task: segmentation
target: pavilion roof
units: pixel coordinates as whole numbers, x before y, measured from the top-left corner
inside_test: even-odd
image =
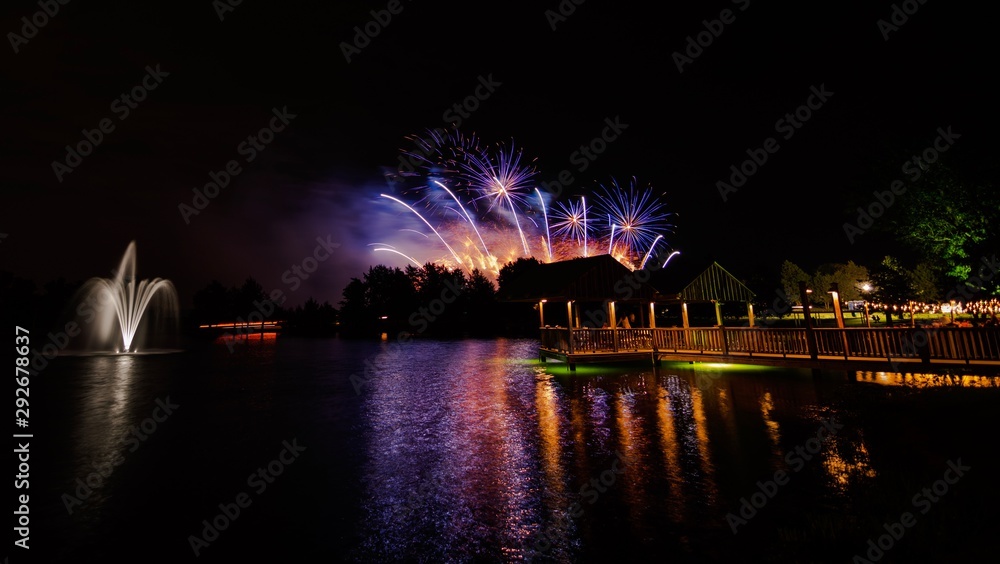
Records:
[[[683,260],[679,256],[662,269],[655,272],[650,282],[658,289],[662,296],[675,300],[687,302],[751,302],[755,295],[749,288],[715,261],[701,263]]]
[[[554,301],[587,301],[598,302],[606,300],[621,301],[653,301],[657,296],[656,288],[647,283],[639,283],[634,273],[609,254],[541,264],[525,272],[504,288],[500,296],[501,301],[524,302],[536,302],[543,299]]]

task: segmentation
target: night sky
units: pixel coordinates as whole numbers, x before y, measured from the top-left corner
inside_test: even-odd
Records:
[[[941,127],[961,135],[948,153],[949,163],[972,175],[991,177],[996,171],[995,29],[979,6],[962,7],[939,0],[903,3],[912,12],[897,30],[879,28],[878,20],[892,21],[893,2],[783,4],[743,0],[649,7],[627,2],[550,0],[527,7],[508,4],[400,2],[387,25],[346,60],[343,47],[390,2],[244,2],[218,15],[220,3],[69,2],[33,33],[20,20],[42,10],[35,1],[4,2],[3,110],[0,268],[40,283],[59,277],[75,280],[108,275],[131,239],[137,240],[139,276],[173,279],[184,305],[213,278],[232,286],[253,275],[267,289],[289,289],[281,274],[313,253],[317,237],[340,244],[314,275],[288,297],[292,306],[312,297],[337,304],[344,284],[378,262],[405,267],[403,258],[373,254],[369,243],[392,240],[402,214],[377,196],[388,190],[383,169],[395,166],[407,136],[446,125],[448,108],[474,94],[482,79],[494,85],[460,129],[488,141],[513,141],[536,163],[539,182],[553,182],[567,168],[575,179],[564,194],[586,193],[611,177],[652,185],[676,217],[670,244],[692,260],[717,260],[740,277],[771,273],[786,257],[809,270],[824,262],[874,262],[887,253],[904,252],[873,232],[850,244],[841,227],[899,172],[906,156],[931,146]],[[780,147],[726,202],[715,185],[772,136]],[[184,220],[179,209],[232,159],[241,170],[206,208]],[[583,172],[570,156],[616,119],[628,127]],[[807,102],[814,88],[833,93],[786,139],[777,121]],[[103,123],[108,130],[93,151],[69,171],[56,172],[53,162],[67,163],[67,145],[75,146]],[[679,72],[674,55],[721,17],[720,34]],[[241,145],[287,107],[286,124],[260,151]],[[144,82],[152,86],[132,109],[119,98]]]

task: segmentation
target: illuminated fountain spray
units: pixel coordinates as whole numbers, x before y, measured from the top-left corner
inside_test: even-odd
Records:
[[[133,348],[134,341],[142,326],[144,316],[149,308],[155,308],[156,314],[170,314],[176,321],[178,312],[178,303],[176,291],[172,283],[168,280],[157,278],[139,281],[136,278],[136,242],[131,240],[115,273],[114,278],[94,278],[87,282],[85,288],[88,302],[103,304],[103,308],[98,313],[95,321],[97,333],[102,345],[113,345],[117,352],[137,352]]]

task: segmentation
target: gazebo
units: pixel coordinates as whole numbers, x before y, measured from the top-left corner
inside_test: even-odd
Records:
[[[688,263],[675,260],[666,268],[654,273],[650,283],[658,288],[661,301],[680,304],[684,329],[689,327],[688,304],[712,303],[715,311],[716,325],[723,325],[721,308],[724,303],[742,303],[746,305],[750,328],[754,326],[753,300],[756,294],[717,262],[713,261],[707,264]]]
[[[549,320],[564,323],[566,328],[617,326],[619,319],[616,304],[628,304],[639,311],[639,325],[646,326],[647,322],[655,327],[655,320],[652,315],[653,305],[660,296],[652,285],[641,281],[644,277],[633,272],[608,254],[541,264],[514,280],[499,296],[501,301],[535,303],[539,312],[540,327],[546,327],[546,316],[549,311]],[[552,311],[554,305],[566,303],[565,313]]]
[[[741,301],[748,303],[752,323],[752,292],[715,262],[691,278],[686,278],[685,269],[672,266],[665,271],[631,270],[609,255],[605,255],[541,264],[528,270],[505,286],[500,296],[501,301],[534,303],[539,313],[541,359],[552,358],[566,361],[572,369],[576,362],[613,362],[651,358],[656,361],[662,348],[676,349],[716,338],[698,333],[688,333],[687,303],[711,302],[715,304],[717,321],[721,327],[721,303]],[[656,305],[669,303],[680,304],[684,327],[675,331],[657,329]],[[677,287],[675,292],[657,291],[657,279],[662,287]],[[631,322],[619,324],[627,315]]]

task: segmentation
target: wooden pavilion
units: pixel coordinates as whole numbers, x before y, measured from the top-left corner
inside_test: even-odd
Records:
[[[729,303],[739,303],[745,305],[750,328],[754,326],[753,300],[755,295],[746,285],[715,261],[705,264],[687,263],[683,261],[673,261],[668,268],[659,270],[652,275],[651,283],[658,288],[662,301],[680,304],[684,328],[690,327],[688,311],[690,304],[712,304],[714,307],[716,326],[723,326],[722,305]]]
[[[578,362],[612,362],[657,357],[657,305],[676,304],[681,308],[684,330],[689,328],[687,309],[689,303],[715,303],[718,324],[722,325],[720,305],[725,302],[746,302],[752,323],[752,292],[715,261],[697,275],[688,275],[689,269],[669,269],[655,272],[647,270],[632,271],[609,254],[538,265],[511,282],[500,297],[502,301],[535,303],[538,311],[541,336],[540,357],[564,360],[572,367]],[[677,289],[663,292],[658,287]],[[630,319],[627,325],[621,322],[626,316]]]
[[[539,358],[565,361],[572,371],[579,362],[615,362],[645,360],[658,364],[661,359],[839,369],[899,370],[902,364],[923,369],[976,366],[980,369],[1000,370],[1000,328],[810,328],[787,328],[753,327],[752,291],[714,261],[701,270],[672,264],[658,271],[632,271],[607,254],[538,265],[503,287],[501,301],[535,303],[539,313],[540,329]],[[687,305],[701,303],[714,304],[716,326],[692,327],[688,322]],[[746,303],[750,326],[726,327],[722,322],[721,305],[735,302]],[[657,305],[678,304],[683,314],[682,327],[657,327]],[[617,322],[628,311],[638,314],[638,320],[625,328]]]

